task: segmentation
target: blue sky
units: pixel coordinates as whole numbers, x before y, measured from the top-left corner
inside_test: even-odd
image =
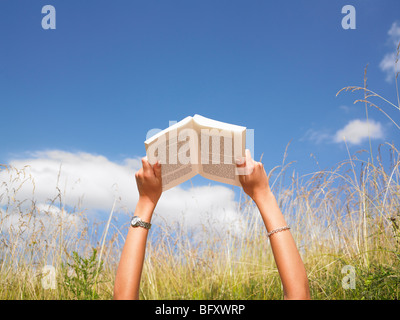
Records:
[[[73,154],[80,152],[104,156],[112,162],[119,163],[145,154],[144,142],[148,129],[167,127],[170,120],[180,120],[187,116],[197,114],[255,129],[255,158],[263,154],[264,166],[271,168],[281,163],[286,145],[290,142],[288,161],[297,161],[294,169],[302,174],[319,169],[310,154],[314,154],[321,168],[327,168],[348,157],[344,144],[335,142],[334,135],[353,121],[366,119],[364,105],[352,103],[362,94],[343,93],[336,98],[337,91],[348,85],[363,85],[364,68],[368,64],[368,87],[396,103],[395,83],[389,81],[381,65],[385,56],[395,51],[394,41],[400,28],[400,2],[396,0],[330,1],[326,0],[286,1],[201,0],[135,1],[44,1],[0,0],[0,107],[2,147],[0,151],[0,163],[9,163],[16,159],[32,159],[32,153],[58,149]],[[385,141],[399,142],[399,132],[377,109],[369,109],[369,116],[374,126],[373,149]],[[41,26],[42,6],[52,4],[56,10],[56,30],[44,30]],[[342,17],[341,9],[348,3],[356,8],[356,30],[344,30],[341,25]],[[351,153],[368,147],[368,139],[356,138],[349,145]],[[380,104],[398,122],[399,116],[391,106]],[[198,184],[209,183],[199,178]]]

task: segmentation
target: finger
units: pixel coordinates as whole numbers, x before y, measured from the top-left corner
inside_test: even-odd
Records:
[[[245,155],[244,157],[240,157],[236,158],[235,162],[238,168],[239,167],[245,167],[247,165],[251,164],[252,162],[251,154],[249,149],[246,149],[245,151]]]
[[[246,180],[247,176],[246,173],[244,171],[240,172],[240,171],[238,173],[238,177],[239,181],[242,186],[244,185],[247,179]],[[239,168],[239,170],[241,170],[245,170],[245,168]]]
[[[245,151],[246,163],[249,164],[253,162],[253,160],[251,156],[251,153],[249,149],[246,149]]]
[[[246,171],[246,158],[244,157],[237,157],[235,160],[236,167],[236,171],[235,172],[237,176],[238,174],[239,182],[242,184],[242,186],[245,181]]]
[[[146,175],[146,173],[148,174],[149,172],[153,172],[153,170],[150,164],[147,159],[147,157],[144,157],[140,160],[142,160],[142,164],[143,170]]]
[[[135,178],[137,182],[139,179],[141,179],[141,178],[143,174],[143,168],[140,168],[135,174]]]
[[[239,179],[242,179],[241,183],[245,181],[245,176],[250,174],[253,170],[254,166],[253,159],[252,161],[250,150],[246,148],[245,153],[245,157],[243,157],[236,159],[237,170],[238,176],[239,174]]]
[[[252,159],[250,150],[248,149],[247,148],[245,152],[246,158],[246,175],[250,175],[253,171],[255,166],[255,161]]]
[[[259,171],[263,170],[263,164],[260,162],[254,161],[254,166],[255,170]]]
[[[156,178],[161,178],[161,165],[159,161],[157,161],[153,166],[153,168],[154,174]]]
[[[238,157],[237,159],[236,157],[235,163],[237,167],[245,167],[246,163],[245,159],[246,161],[246,158],[244,157]]]

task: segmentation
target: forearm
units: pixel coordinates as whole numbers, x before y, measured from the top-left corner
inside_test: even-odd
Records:
[[[147,242],[148,230],[141,227],[134,228],[130,227],[126,238],[116,276],[114,288],[114,299],[139,299],[139,289],[145,254],[146,242]],[[135,215],[140,217],[143,221],[150,222],[154,208],[154,205],[148,202],[139,200],[135,210]]]
[[[304,265],[297,248],[294,240],[291,234],[288,230],[275,233],[270,236],[270,243],[278,270],[280,275],[283,287],[285,299],[309,299],[309,290],[308,281]],[[269,190],[258,196],[255,200],[260,212],[266,228],[268,232],[283,227],[287,225],[275,198],[271,191]]]

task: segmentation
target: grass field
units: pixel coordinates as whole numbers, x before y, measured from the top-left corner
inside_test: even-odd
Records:
[[[394,144],[386,143],[376,150],[363,151],[349,157],[329,170],[314,172],[302,177],[290,174],[291,167],[284,165],[272,174],[276,182],[273,189],[303,258],[308,275],[312,299],[399,299],[400,292],[400,155]],[[17,200],[18,190],[30,178],[24,175],[24,169],[1,166],[1,170],[9,171],[9,181],[0,181],[0,299],[112,299],[114,278],[123,244],[123,237],[127,230],[108,229],[108,221],[103,222],[108,236],[94,243],[95,232],[83,213],[64,207],[61,189],[49,207],[37,206],[33,193],[32,199]],[[248,219],[242,233],[219,236],[215,233],[196,242],[176,226],[165,226],[149,239],[142,279],[140,295],[142,299],[283,299],[282,287],[262,221],[253,203],[243,195],[239,209]],[[347,87],[347,91],[361,91],[365,96],[358,101],[384,112],[384,108],[369,99],[373,97],[387,104],[384,99],[365,88]],[[279,184],[284,174],[287,184]],[[391,104],[400,110],[400,105]],[[45,266],[55,267],[46,270]]]

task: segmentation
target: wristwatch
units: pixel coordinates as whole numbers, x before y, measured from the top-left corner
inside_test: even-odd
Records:
[[[131,221],[131,226],[134,227],[142,227],[146,229],[150,229],[151,228],[151,224],[146,222],[142,221],[140,217],[136,216],[134,216]]]

